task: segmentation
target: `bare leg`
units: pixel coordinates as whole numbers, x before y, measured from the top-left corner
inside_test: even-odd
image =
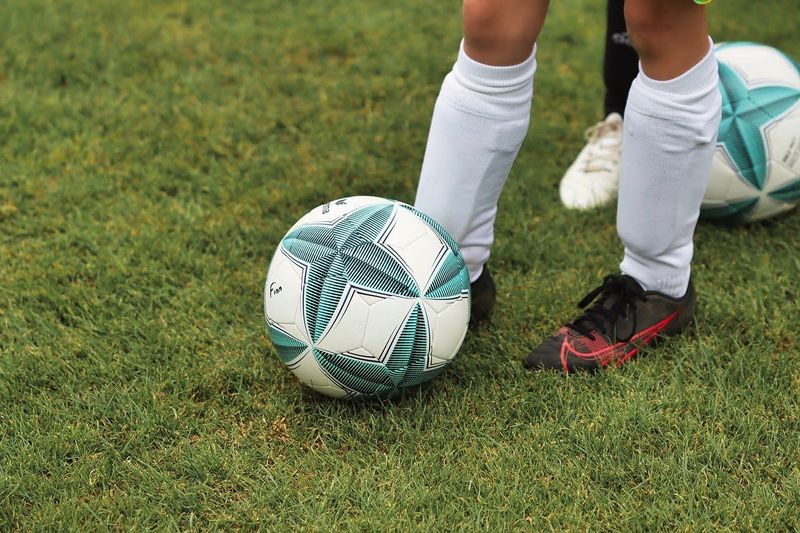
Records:
[[[697,64],[707,53],[709,46],[706,9],[688,0],[625,0],[625,16],[629,35],[635,48],[639,55],[643,71],[650,79],[663,81],[676,78]]]
[[[464,0],[462,9],[464,28],[464,49],[468,56],[476,61],[487,65],[504,66],[519,64],[530,56],[533,46],[543,25],[549,0]]]

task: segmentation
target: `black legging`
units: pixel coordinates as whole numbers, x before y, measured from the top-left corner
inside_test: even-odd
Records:
[[[638,55],[631,45],[627,34],[624,16],[624,0],[609,0],[607,7],[607,26],[603,72],[605,88],[605,114],[607,115],[613,112],[623,115],[630,87],[638,72]]]

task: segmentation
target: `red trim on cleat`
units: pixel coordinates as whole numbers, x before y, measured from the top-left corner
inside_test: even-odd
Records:
[[[619,342],[596,351],[586,353],[577,351],[574,346],[569,343],[570,333],[565,334],[561,350],[561,361],[565,374],[570,372],[568,360],[569,355],[589,361],[598,361],[603,368],[616,359],[615,364],[619,366],[635,355],[641,347],[645,346],[668,326],[678,315],[677,310],[660,322],[638,333],[628,340],[623,342]],[[626,352],[625,349],[633,344],[633,349]]]
[[[696,305],[696,296],[691,280],[683,297],[677,298],[655,291],[646,291],[631,276],[621,275],[606,276],[601,285],[586,295],[579,304],[584,313],[564,326],[529,353],[524,362],[526,368],[560,370],[567,373],[579,370],[596,370],[612,364],[620,365],[638,353],[641,347],[651,343],[658,335],[674,335],[681,332],[691,323]]]

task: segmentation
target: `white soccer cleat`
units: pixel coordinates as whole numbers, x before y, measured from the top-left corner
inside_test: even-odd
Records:
[[[611,113],[605,119],[586,130],[585,135],[587,143],[565,174],[560,183],[559,192],[562,203],[569,209],[588,209],[601,206],[610,202],[616,197],[619,182],[623,118],[617,113]]]

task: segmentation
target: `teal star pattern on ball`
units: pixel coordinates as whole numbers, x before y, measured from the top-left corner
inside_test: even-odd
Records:
[[[465,298],[469,293],[469,278],[463,259],[455,242],[435,221],[406,204],[383,203],[357,209],[338,219],[327,222],[314,222],[300,226],[285,236],[281,244],[282,252],[302,270],[304,287],[302,309],[310,346],[273,324],[269,325],[270,336],[282,360],[291,367],[296,365],[305,357],[314,357],[322,371],[333,381],[356,396],[365,395],[380,397],[390,396],[401,389],[430,380],[443,370],[443,366],[429,365],[428,352],[430,334],[427,316],[419,302],[413,304],[405,320],[384,353],[369,357],[356,353],[331,353],[318,346],[331,323],[335,324],[344,311],[345,303],[357,293],[375,298],[442,299]],[[394,217],[397,209],[409,210],[424,221],[439,236],[445,251],[425,287],[418,286],[403,259],[383,241],[394,226]]]
[[[800,99],[800,90],[791,87],[773,86],[749,88],[739,74],[729,66],[721,62],[719,66],[720,86],[722,97],[722,117],[717,142],[722,146],[741,174],[755,189],[765,190],[767,176],[767,150],[764,130],[770,123],[797,104]]]
[[[348,283],[364,286],[378,292],[414,298],[419,296],[419,290],[414,280],[400,262],[387,249],[376,242],[386,226],[393,211],[393,204],[381,204],[360,209],[341,219],[328,224],[317,223],[301,226],[284,238],[282,245],[286,253],[307,266],[305,298],[303,305],[307,329],[313,342],[317,342],[327,326]]]

